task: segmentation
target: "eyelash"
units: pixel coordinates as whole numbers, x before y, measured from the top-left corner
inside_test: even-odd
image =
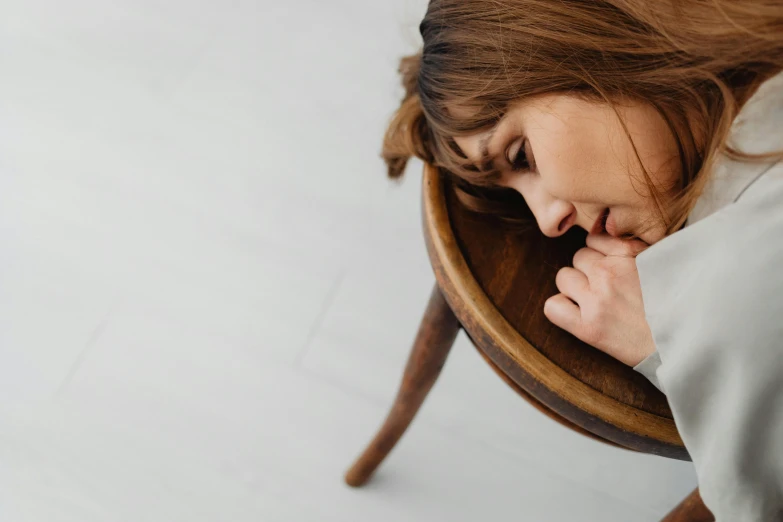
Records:
[[[526,150],[527,140],[524,138],[515,157],[511,163],[512,171],[530,170],[530,164],[528,159]]]

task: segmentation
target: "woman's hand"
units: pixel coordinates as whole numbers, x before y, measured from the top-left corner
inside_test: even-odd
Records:
[[[556,275],[556,286],[561,293],[548,299],[544,306],[544,313],[551,322],[569,332],[578,338],[630,366],[634,366],[656,350],[650,328],[646,322],[640,282],[637,271],[635,256],[650,246],[640,240],[623,240],[604,234],[587,236],[586,247],[579,250],[573,257],[573,267],[563,267]]]

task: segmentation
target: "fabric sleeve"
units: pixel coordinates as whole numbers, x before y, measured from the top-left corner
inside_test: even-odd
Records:
[[[783,520],[783,168],[777,167],[751,186],[737,202],[663,240],[640,254],[637,259],[647,319],[658,351],[636,367],[667,394],[677,427],[695,465],[703,500],[720,522],[762,522]]]
[[[634,370],[642,374],[653,384],[660,390],[663,391],[657,376],[657,372],[662,363],[659,352],[656,350],[633,368]]]

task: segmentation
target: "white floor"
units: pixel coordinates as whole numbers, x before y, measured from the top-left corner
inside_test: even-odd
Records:
[[[433,280],[419,229],[419,164],[413,164],[403,185],[387,183],[378,153],[383,128],[400,95],[395,72],[397,57],[414,50],[425,0],[254,0],[4,0],[0,5],[0,520],[9,522],[112,521],[465,521],[509,519],[531,521],[655,521],[696,485],[692,465],[608,448],[572,433],[536,412],[498,380],[463,338],[459,339],[440,380],[409,433],[366,489],[350,490],[340,476],[385,416]]]

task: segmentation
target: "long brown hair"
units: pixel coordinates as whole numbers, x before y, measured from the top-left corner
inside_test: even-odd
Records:
[[[470,164],[453,141],[453,136],[467,135],[493,126],[503,115],[512,101],[550,93],[568,93],[611,104],[621,99],[641,100],[652,105],[663,117],[678,142],[682,174],[677,195],[666,211],[647,171],[644,175],[669,233],[679,230],[703,189],[717,157],[722,154],[751,161],[756,158],[733,149],[727,141],[732,123],[742,105],[763,81],[783,69],[783,1],[772,0],[432,0],[420,28],[424,43],[422,52],[402,59],[400,66],[405,95],[385,135],[382,154],[391,177],[400,178],[411,155],[432,163],[455,176],[462,201],[473,209],[508,212],[508,205],[498,208],[494,189],[497,173]],[[448,109],[455,106],[471,109],[454,116]]]

